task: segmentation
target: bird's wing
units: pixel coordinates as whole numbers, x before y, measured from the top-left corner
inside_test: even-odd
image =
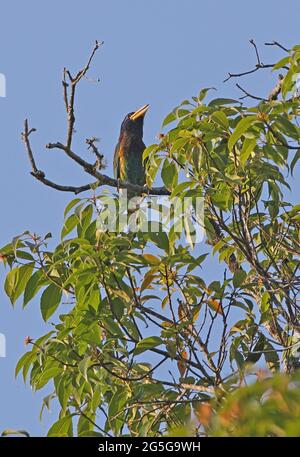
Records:
[[[119,153],[120,147],[118,143],[115,149],[114,155],[113,166],[114,175],[115,179],[120,179],[120,155]]]

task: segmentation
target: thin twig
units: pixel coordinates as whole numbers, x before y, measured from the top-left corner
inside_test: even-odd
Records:
[[[290,49],[287,48],[282,45],[278,42],[276,41],[272,41],[274,42],[266,42],[265,45],[268,46],[276,46],[288,53],[290,52]]]

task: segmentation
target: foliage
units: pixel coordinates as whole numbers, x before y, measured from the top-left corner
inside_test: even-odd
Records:
[[[300,412],[299,403],[300,399],[299,372],[289,376],[280,374],[262,379],[248,386],[237,389],[227,397],[214,414],[209,407],[203,408],[198,412],[199,420],[204,412],[204,419],[208,433],[212,436],[276,436],[283,437],[300,435]]]
[[[203,89],[198,96],[184,102],[165,118],[163,127],[171,127],[160,139],[159,143],[148,147],[143,155],[147,165],[147,182],[150,188],[159,173],[171,196],[182,200],[188,196],[194,205],[197,197],[204,197],[204,223],[207,241],[195,247],[191,233],[191,215],[183,215],[183,224],[188,243],[176,231],[149,233],[114,233],[101,230],[97,224],[100,202],[108,198],[106,193],[95,190],[87,197],[73,199],[66,209],[60,243],[53,249],[49,248],[50,233],[44,237],[26,232],[1,249],[1,258],[10,268],[5,284],[5,290],[13,305],[23,296],[23,306],[39,302],[42,316],[51,330],[39,338],[26,338],[31,349],[20,358],[16,368],[36,391],[46,386],[54,390],[44,399],[43,410],[54,399],[59,402],[60,416],[48,431],[48,436],[158,435],[184,425],[193,417],[202,417],[194,426],[191,434],[205,433],[206,423],[200,405],[221,404],[221,411],[232,411],[236,404],[243,410],[243,422],[232,420],[224,423],[222,413],[212,430],[212,434],[299,434],[299,426],[289,424],[288,411],[275,420],[273,411],[294,410],[298,394],[294,389],[283,393],[285,378],[278,376],[242,389],[237,388],[246,378],[249,364],[266,365],[274,372],[281,370],[292,372],[298,367],[300,217],[299,208],[284,200],[291,181],[286,176],[293,173],[299,158],[299,97],[295,87],[295,79],[300,67],[300,45],[296,47],[274,67],[276,71],[286,67],[281,100],[264,100],[252,107],[235,100],[218,98],[205,102],[209,89]],[[277,393],[258,408],[252,402],[253,395],[261,397],[272,387]],[[204,268],[210,262],[216,263],[216,276],[211,283]]]

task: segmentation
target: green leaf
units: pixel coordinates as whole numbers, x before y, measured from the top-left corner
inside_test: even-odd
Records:
[[[228,189],[226,192],[224,189],[219,190],[221,191],[215,192],[212,196],[212,200],[215,205],[222,210],[226,210],[228,209],[229,201],[231,194]]]
[[[238,123],[234,131],[231,135],[228,142],[228,147],[230,151],[234,148],[233,147],[236,143],[247,130],[254,124],[258,121],[256,116],[248,116],[246,117],[241,119]]]
[[[86,356],[79,362],[78,367],[79,370],[87,382],[88,379],[87,374],[88,369],[93,363],[90,356]]]
[[[10,299],[13,305],[19,297],[23,292],[30,277],[32,273],[34,266],[33,262],[23,266],[12,269],[8,274],[6,278],[4,287],[6,293]]]
[[[227,130],[229,127],[229,122],[227,117],[223,111],[216,111],[211,116],[213,120],[223,128]]]
[[[177,186],[177,169],[175,164],[167,159],[166,159],[163,164],[161,175],[163,181],[166,188],[171,191],[173,187]]]
[[[163,121],[162,126],[163,127],[167,126],[169,124],[177,119],[176,115],[173,110],[173,112],[172,112],[167,115]]]
[[[29,351],[22,355],[22,356],[19,360],[16,366],[15,371],[15,376],[16,378],[19,372],[26,363],[26,362],[30,361],[34,361],[32,360],[36,359],[36,353],[32,352],[33,351]]]
[[[276,119],[277,128],[276,129],[280,130],[283,134],[294,139],[294,140],[298,141],[300,136],[298,128],[284,116],[281,116]]]
[[[207,87],[209,88],[205,88],[201,89],[198,97],[199,101],[205,100],[204,99],[209,91],[212,90],[217,90],[213,87]]]
[[[61,374],[62,369],[61,366],[56,366],[45,369],[37,379],[34,385],[36,391],[39,390],[45,386],[48,382],[48,381]]]
[[[163,340],[159,337],[155,336],[151,337],[148,337],[138,342],[134,351],[134,352],[136,355],[158,346],[162,344],[163,344]]]
[[[262,314],[263,313],[269,310],[270,306],[270,296],[269,292],[265,291],[262,296],[260,306]]]
[[[281,91],[283,99],[285,99],[288,92],[290,92],[292,88],[293,88],[295,83],[293,79],[294,75],[294,71],[290,68],[284,78]]]
[[[30,437],[29,433],[25,430],[19,430],[9,429],[5,429],[1,434],[2,438],[3,437],[11,435],[19,435],[23,436]]]
[[[92,436],[93,430],[92,430],[94,426],[92,422],[95,420],[95,414],[91,414],[88,410],[84,410],[84,417],[82,414],[79,418],[77,426],[77,432],[78,436]],[[93,436],[97,436],[97,433],[96,435]]]
[[[253,151],[256,145],[257,140],[255,139],[257,138],[245,138],[240,154],[240,159],[243,166],[244,166],[248,159],[250,155]]]
[[[51,315],[55,312],[59,305],[61,300],[62,294],[62,292],[60,288],[54,284],[50,284],[45,290],[42,295],[41,300],[41,312],[44,320],[47,321]]]
[[[71,232],[72,232],[77,225],[79,221],[77,215],[73,214],[65,221],[63,228],[61,232],[61,238],[63,239]]]
[[[43,274],[42,270],[37,270],[31,277],[27,283],[25,289],[24,293],[23,306],[24,307],[27,305],[38,292],[42,286],[42,284],[40,284],[40,280],[43,276]]]
[[[40,413],[40,417],[39,415],[40,422],[42,419],[44,410],[45,410],[46,407],[50,413],[51,411],[50,407],[51,403],[51,400],[55,398],[56,398],[56,394],[52,392],[53,393],[51,393],[43,398],[42,407]]]
[[[48,432],[47,436],[50,437],[63,437],[72,436],[72,415],[68,415],[60,419],[52,425]]]
[[[109,406],[108,413],[109,417],[112,418],[119,412],[121,412],[124,407],[125,406],[127,401],[128,393],[126,389],[118,389],[114,394],[111,399]]]
[[[293,175],[293,172],[295,167],[297,163],[300,158],[300,149],[298,149],[293,158],[291,162],[291,175]]]
[[[80,198],[76,198],[72,200],[71,200],[66,207],[64,213],[64,217],[68,216],[67,215],[75,205],[77,205],[81,200]]]
[[[247,274],[244,270],[238,269],[234,274],[233,280],[233,284],[235,288],[237,288],[244,284],[244,282],[247,276]]]
[[[290,58],[291,57],[287,56],[285,57],[280,60],[274,65],[273,70],[277,70],[288,64],[290,60]]]
[[[217,98],[210,101],[211,102],[207,105],[213,107],[215,106],[226,105],[238,104],[241,104],[241,102],[237,100],[233,99],[221,98]]]

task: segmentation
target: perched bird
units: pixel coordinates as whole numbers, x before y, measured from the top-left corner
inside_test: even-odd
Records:
[[[115,179],[126,181],[137,185],[144,186],[146,182],[145,170],[142,158],[145,147],[143,140],[143,129],[144,117],[149,107],[148,103],[136,111],[128,114],[122,122],[118,144],[115,149],[113,166]],[[128,192],[129,197],[133,196],[133,192]]]

